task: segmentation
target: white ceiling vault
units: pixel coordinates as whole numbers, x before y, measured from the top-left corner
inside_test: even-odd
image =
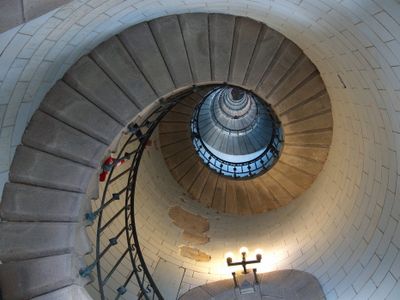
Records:
[[[297,44],[318,68],[325,83],[332,102],[334,129],[330,154],[323,170],[311,188],[291,208],[278,211],[268,216],[267,220],[253,221],[277,224],[268,232],[269,250],[280,255],[272,263],[274,269],[290,267],[310,272],[319,279],[328,299],[397,299],[400,294],[400,182],[398,185],[400,150],[400,4],[395,0],[276,0],[176,1],[76,0],[39,18],[0,34],[0,191],[8,178],[8,172],[15,149],[30,118],[49,89],[80,56],[111,36],[134,24],[165,15],[190,12],[218,12],[251,17],[264,23],[283,34]]]

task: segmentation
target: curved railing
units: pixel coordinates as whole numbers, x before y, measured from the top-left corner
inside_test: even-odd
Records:
[[[86,219],[90,222],[97,220],[95,259],[92,263],[81,269],[79,273],[84,277],[90,277],[95,267],[97,272],[97,284],[101,299],[118,299],[129,291],[129,285],[134,277],[140,290],[136,296],[140,299],[163,299],[147,267],[140,246],[135,221],[135,190],[141,158],[150,137],[160,121],[181,99],[190,94],[193,90],[189,90],[173,97],[162,103],[156,108],[140,123],[132,123],[128,125],[129,136],[119,152],[116,158],[108,158],[103,165],[103,175],[105,174],[105,183],[100,205],[98,209],[85,215]],[[119,247],[121,254],[110,268],[108,260],[106,269],[103,265],[109,251],[114,247]],[[108,283],[116,271],[125,278],[116,288]],[[117,226],[122,217],[124,221],[115,235],[115,230],[111,231],[109,226]],[[131,266],[131,270],[126,271],[126,264],[127,260]],[[123,201],[123,205],[114,205]],[[121,165],[128,166],[121,169]],[[116,186],[120,187],[119,191]]]

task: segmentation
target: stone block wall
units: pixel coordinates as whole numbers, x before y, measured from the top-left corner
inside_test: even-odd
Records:
[[[187,12],[219,12],[248,16],[265,23],[294,41],[310,58],[320,71],[331,99],[334,122],[334,135],[327,163],[311,189],[290,207],[271,214],[264,218],[253,218],[238,228],[232,228],[228,223],[217,232],[210,231],[210,240],[225,237],[230,249],[243,244],[254,245],[263,241],[266,252],[271,254],[267,268],[291,267],[312,273],[320,281],[328,299],[396,299],[400,293],[400,219],[399,178],[400,46],[400,5],[396,0],[354,0],[332,1],[302,0],[258,1],[235,0],[229,1],[135,1],[131,0],[89,1],[75,0],[59,9],[0,34],[0,177],[1,187],[8,179],[8,170],[27,123],[49,89],[79,57],[107,38],[131,25],[163,15]],[[206,270],[196,266],[192,272],[185,273],[182,289],[202,284],[212,277]],[[269,228],[255,239],[249,238],[248,230],[255,228]],[[235,239],[225,235],[235,229]],[[214,247],[229,248],[222,243]]]

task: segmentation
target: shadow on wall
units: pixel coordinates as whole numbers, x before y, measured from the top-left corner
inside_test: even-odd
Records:
[[[238,299],[255,300],[259,299],[280,300],[299,300],[303,299],[312,300],[319,300],[326,299],[319,282],[314,276],[306,272],[295,270],[281,270],[258,275],[260,283],[255,289],[255,293],[241,295],[238,288],[234,289],[234,281],[230,279],[217,281],[194,288],[189,291],[179,298],[181,300],[202,300],[211,299],[215,300],[230,299]]]

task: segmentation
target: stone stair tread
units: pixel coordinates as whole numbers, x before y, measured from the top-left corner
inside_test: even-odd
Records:
[[[55,222],[51,223],[43,222],[6,222],[0,224],[0,242],[3,245],[0,250],[0,261],[5,262],[21,260],[56,255],[74,252],[81,255],[87,253],[90,249],[88,240],[82,240],[82,234],[84,237],[84,229],[80,223],[69,223]]]
[[[264,97],[270,93],[273,89],[282,79],[290,68],[302,54],[302,51],[292,42],[287,39],[285,39],[282,45],[277,54],[276,59],[269,69],[269,73],[266,73],[256,90],[258,94]]]
[[[306,159],[302,157],[294,156],[290,155],[286,155],[281,158],[281,159],[285,164],[299,168],[306,171],[308,173],[317,176],[321,170],[323,166],[323,163],[311,160]]]
[[[315,115],[307,119],[303,120],[293,123],[287,124],[285,127],[285,133],[289,134],[293,133],[297,133],[310,130],[323,129],[331,129],[333,126],[333,122],[330,111],[321,114]]]
[[[170,169],[174,169],[175,168],[184,161],[190,157],[195,154],[195,152],[194,148],[189,147],[179,152],[178,152],[171,156],[165,159],[167,165]]]
[[[88,99],[123,125],[127,124],[139,111],[138,107],[129,99],[126,95],[104,72],[93,60],[86,56],[84,56],[66,73],[63,79],[66,82],[72,87],[78,91]]]
[[[294,156],[308,158],[306,159],[311,159],[319,162],[324,163],[327,157],[329,150],[328,148],[313,147],[307,146],[299,146],[285,145],[284,150],[283,148],[283,153]]]
[[[212,208],[220,212],[224,212],[225,211],[226,199],[226,191],[227,179],[221,176],[218,176],[213,199],[212,204]]]
[[[276,168],[272,168],[268,173],[275,181],[280,183],[283,188],[294,198],[295,198],[304,192],[305,189],[300,186],[297,185],[296,182],[291,181],[291,177],[290,179],[286,174],[280,173]]]
[[[64,254],[62,255],[52,256],[15,262],[4,263],[0,269],[0,282],[8,284],[2,284],[2,295],[4,299],[13,299],[18,300],[29,299],[61,288],[73,284],[78,278],[78,267],[72,254]]]
[[[203,167],[200,173],[197,177],[195,181],[192,185],[189,190],[190,194],[194,197],[195,200],[199,201],[201,195],[205,184],[209,175],[212,171],[209,168],[205,167],[204,169]]]
[[[263,25],[261,30],[259,39],[253,54],[245,80],[245,83],[250,89],[255,90],[262,79],[265,73],[269,67],[277,53],[284,39],[284,36],[277,32],[271,29],[265,25]]]
[[[305,171],[292,166],[285,163],[283,161],[279,160],[274,167],[276,170],[286,175],[284,176],[293,182],[294,182],[299,186],[305,189],[307,189],[315,179],[315,176],[309,174]]]
[[[70,192],[38,187],[29,185],[12,183],[7,183],[4,189],[2,201],[0,204],[0,215],[3,220],[14,221],[48,221],[71,222],[79,222],[83,219],[86,199],[85,194],[80,193]]]
[[[89,165],[96,168],[100,166],[102,157],[108,146],[98,141],[87,135],[73,128],[42,112],[38,111],[32,118],[26,129],[22,140],[24,144],[65,158],[70,160]]]
[[[293,91],[284,98],[278,103],[273,105],[274,108],[279,116],[279,115],[295,106],[300,104],[304,101],[306,101],[319,93],[323,92],[325,89],[321,76],[315,76]]]
[[[293,198],[293,196],[275,180],[270,176],[267,174],[261,177],[260,178],[260,182],[270,191],[273,196],[274,199],[278,202],[279,206],[282,206],[288,204]]]
[[[182,179],[197,162],[197,154],[195,153],[194,152],[191,156],[187,157],[185,161],[184,161],[178,165],[171,171],[173,175],[177,178],[178,182]]]
[[[120,40],[116,37],[112,37],[112,38],[99,45],[91,54],[91,56],[101,67],[121,88],[140,109],[144,108],[157,98],[157,96],[153,89]]]
[[[32,300],[85,300],[91,300],[92,298],[88,293],[84,287],[77,285],[69,285],[71,286],[64,287],[60,289],[33,298]]]
[[[123,43],[139,68],[155,91],[160,97],[173,91],[175,87],[163,58],[149,26],[147,23],[141,23],[125,30],[119,34],[119,38]]]
[[[251,214],[251,210],[249,202],[250,201],[249,196],[245,187],[245,185],[244,181],[238,180],[235,185],[234,188],[236,195],[235,200],[236,198],[236,205],[237,211],[239,215],[247,215]]]
[[[210,55],[209,50],[208,14],[198,13],[191,14],[184,14],[178,16],[186,48],[187,53],[192,70],[193,80],[197,83],[206,83],[211,81]]]
[[[193,83],[191,71],[182,35],[179,21],[176,15],[166,16],[149,22],[149,25],[168,68],[170,74],[177,88],[178,87],[183,87],[192,85]]]
[[[191,187],[196,179],[199,175],[203,168],[205,168],[205,165],[201,162],[199,158],[197,158],[195,163],[189,171],[181,178],[179,182],[185,190],[190,190]]]
[[[255,21],[247,18],[241,17],[236,17],[236,23],[233,44],[231,56],[230,71],[229,78],[229,82],[234,84],[241,85],[243,84],[254,49],[256,45],[259,33],[261,29],[261,23]]]
[[[311,132],[304,132],[288,134],[286,132],[285,139],[285,145],[296,145],[294,146],[302,145],[310,147],[312,146],[316,146],[329,147],[332,137],[332,130],[330,129],[325,130],[324,128],[324,130]]]
[[[331,109],[330,100],[326,94],[323,95],[313,100],[303,104],[295,107],[289,111],[287,111],[283,114],[280,114],[280,119],[283,124],[289,124],[296,121],[303,119],[312,117],[313,115],[332,110]]]
[[[268,98],[268,102],[272,104],[278,102],[291,92],[299,87],[305,81],[310,80],[309,76],[315,74],[316,77],[318,75],[318,71],[316,71],[316,68],[312,62],[303,54],[300,59],[298,64],[294,68],[286,77],[282,83],[278,86]]]
[[[193,146],[190,140],[189,139],[185,139],[175,143],[167,145],[161,145],[161,149],[163,154],[165,158],[168,158],[176,155],[183,151],[187,150],[189,148],[193,148]]]
[[[109,145],[122,129],[121,125],[107,114],[74,90],[62,81],[58,81],[45,97],[41,104],[40,109],[60,120],[102,141]]]
[[[210,14],[209,19],[210,41],[212,80],[222,82],[228,81],[230,60],[231,58],[231,53],[235,24],[235,18],[234,16],[219,14]]]
[[[23,183],[45,187],[54,188],[68,191],[84,193],[92,175],[96,170],[66,159],[61,158],[24,146],[18,146],[16,150],[16,154],[10,169],[10,182]]]
[[[205,206],[207,207],[211,207],[212,205],[216,187],[218,176],[215,172],[211,171],[208,176],[207,179],[206,183],[204,187],[200,198],[200,202]]]

